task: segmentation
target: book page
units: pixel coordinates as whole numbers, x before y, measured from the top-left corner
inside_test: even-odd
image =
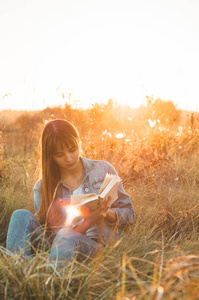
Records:
[[[91,193],[89,194],[75,195],[71,195],[70,200],[71,200],[70,203],[71,205],[79,203],[83,203],[82,204],[86,202],[91,201],[98,199],[98,195],[94,194],[95,193]]]
[[[115,175],[107,173],[106,174],[106,175],[101,187],[99,191],[99,195],[102,193],[111,180]]]
[[[111,205],[118,197],[118,187],[121,180],[119,176],[110,174],[107,174],[101,188],[100,187],[100,192],[99,194],[101,198],[104,198],[109,196],[110,194],[111,198]]]
[[[93,210],[103,203],[103,199],[106,197],[111,196],[111,201],[110,206],[118,197],[118,187],[121,180],[119,176],[107,173],[101,187],[99,191],[99,195],[97,195],[93,193],[89,194],[75,195],[71,195],[70,200],[71,198],[71,200],[70,204],[76,206],[77,208],[83,205],[87,207],[91,210]]]
[[[85,206],[91,210],[91,211],[96,209],[100,204],[100,199],[97,194],[92,193],[91,194],[73,195],[71,195],[71,199],[70,204],[76,206],[74,207],[78,208],[82,206]]]

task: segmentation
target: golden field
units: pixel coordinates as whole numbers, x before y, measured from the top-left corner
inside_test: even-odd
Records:
[[[199,139],[199,114],[178,110],[171,101],[154,100],[148,98],[147,103],[137,109],[119,105],[112,100],[103,105],[95,104],[89,109],[83,110],[72,108],[67,102],[64,108],[58,107],[50,108],[37,112],[16,112],[9,111],[0,113],[0,222],[1,226],[0,237],[0,299],[9,299],[121,299],[143,300],[178,299],[199,299]],[[113,240],[106,248],[100,256],[82,263],[75,260],[69,263],[62,269],[46,268],[46,261],[47,253],[38,252],[32,259],[24,259],[19,255],[10,255],[5,249],[5,241],[10,218],[13,211],[20,208],[25,208],[34,213],[33,196],[33,185],[40,175],[39,164],[40,152],[38,147],[40,134],[45,121],[53,118],[64,118],[73,122],[79,131],[82,143],[82,155],[88,158],[107,160],[115,167],[123,182],[124,189],[131,197],[136,217],[134,222],[121,240]]]

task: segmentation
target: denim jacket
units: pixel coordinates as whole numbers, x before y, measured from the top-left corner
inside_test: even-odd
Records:
[[[130,198],[124,191],[121,181],[118,190],[118,199],[113,203],[111,207],[115,212],[117,217],[117,221],[112,223],[109,222],[104,219],[99,220],[96,224],[98,234],[102,242],[106,244],[111,236],[111,235],[116,224],[117,224],[119,229],[123,227],[132,223],[134,219],[134,213]],[[82,183],[78,189],[73,192],[73,194],[84,194],[93,193],[98,194],[100,188],[105,177],[106,173],[114,174],[117,175],[117,173],[112,165],[106,161],[92,160],[82,157],[81,157],[84,167],[84,175]],[[41,203],[41,183],[42,179],[38,180],[34,187],[34,205],[37,213]],[[60,199],[68,198],[71,196],[71,192],[69,188],[61,181],[57,191],[55,200]]]

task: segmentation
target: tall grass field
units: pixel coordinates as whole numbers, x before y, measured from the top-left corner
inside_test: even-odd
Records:
[[[0,115],[0,277],[0,299],[74,299],[89,300],[93,299],[106,300],[141,300],[148,299],[152,300],[169,299],[189,300],[199,299],[199,136],[199,114],[180,111],[169,101],[148,99],[147,104],[137,109],[133,109],[119,105],[112,100],[105,104],[96,104],[85,110],[76,109],[67,104],[63,107],[48,108],[42,111],[29,113],[25,112],[20,113],[9,112],[13,117],[6,118],[6,113]],[[87,258],[82,262],[75,260],[66,263],[64,267],[60,269],[55,268],[53,264],[47,267],[46,261],[49,253],[38,251],[35,256],[24,258],[20,254],[12,255],[5,249],[6,236],[11,215],[14,210],[23,208],[35,213],[33,199],[33,188],[40,175],[40,157],[39,140],[41,131],[46,121],[53,118],[64,118],[72,122],[79,129],[82,145],[82,155],[91,159],[107,160],[115,167],[122,180],[125,191],[130,195],[135,213],[135,219],[131,227],[126,229],[120,239],[112,239],[103,252],[92,258]]]

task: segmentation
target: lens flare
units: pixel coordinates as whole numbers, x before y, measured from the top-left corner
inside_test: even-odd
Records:
[[[71,205],[70,204],[70,199],[60,199],[53,202],[48,211],[47,216],[48,223],[52,229],[56,232],[58,232],[61,228],[65,228],[76,225],[78,223],[79,223],[89,216],[89,211],[86,207],[82,206],[77,208],[75,204]]]
[[[63,227],[69,227],[67,226],[75,225],[76,221],[75,223],[76,218],[81,216],[81,213],[79,209],[78,209],[73,205],[68,205],[65,207],[66,215],[65,226]]]

